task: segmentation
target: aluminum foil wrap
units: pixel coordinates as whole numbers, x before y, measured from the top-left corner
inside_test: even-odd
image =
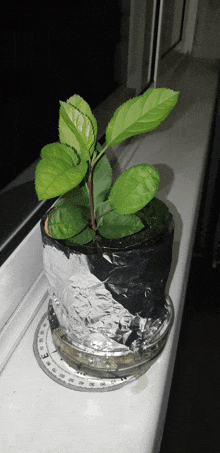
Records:
[[[106,253],[95,253],[85,254],[71,249],[50,238],[43,231],[44,259],[44,270],[49,282],[49,292],[55,313],[69,341],[82,347],[104,352],[125,352],[129,350],[137,350],[141,347],[143,348],[156,340],[167,327],[166,321],[169,317],[169,311],[164,293],[172,258],[172,250],[173,232],[167,231],[155,246],[125,251],[114,251]]]

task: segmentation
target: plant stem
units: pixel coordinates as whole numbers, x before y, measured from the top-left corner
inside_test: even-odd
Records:
[[[88,186],[89,192],[88,190],[89,196],[90,206],[91,218],[92,228],[95,232],[97,228],[96,229],[95,215],[93,206],[92,191],[92,171],[91,171],[88,178]]]
[[[108,147],[108,145],[104,147],[104,148],[96,158],[93,163],[93,167],[96,163],[104,153]]]
[[[92,188],[92,173],[95,165],[100,158],[104,153],[108,147],[109,146],[105,146],[103,150],[100,153],[94,160],[88,159],[90,160],[91,170],[89,174],[88,181],[88,192],[90,204],[91,220],[92,225],[92,229],[95,231],[97,230],[96,223],[96,217],[94,211],[93,203]]]

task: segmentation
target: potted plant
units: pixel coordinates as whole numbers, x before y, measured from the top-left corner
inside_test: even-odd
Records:
[[[52,209],[42,218],[41,227],[44,250],[44,269],[48,278],[50,295],[49,316],[53,340],[61,356],[74,368],[99,377],[120,377],[139,374],[144,371],[163,348],[172,322],[173,312],[172,302],[164,293],[172,258],[173,225],[172,216],[164,203],[155,197],[160,179],[158,170],[149,164],[140,164],[126,169],[112,185],[112,170],[105,153],[108,147],[119,143],[132,136],[153,130],[165,119],[177,102],[178,92],[162,88],[151,88],[141,95],[127,101],[116,110],[106,130],[106,144],[102,147],[97,141],[97,122],[87,102],[78,95],[71,96],[66,102],[60,102],[59,125],[59,142],[44,146],[36,169],[35,184],[39,200],[59,197]]]

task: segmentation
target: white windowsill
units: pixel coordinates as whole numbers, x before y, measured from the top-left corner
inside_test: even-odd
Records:
[[[45,374],[39,366],[33,353],[33,340],[38,322],[47,309],[47,297],[46,282],[39,266],[28,291],[21,304],[1,333],[1,344],[4,368],[1,377],[1,412],[2,428],[1,451],[5,453],[71,453],[76,451],[90,453],[102,452],[109,453],[120,451],[122,453],[157,453],[159,449],[168,400],[184,303],[185,294],[205,167],[213,108],[217,84],[217,69],[202,62],[193,60],[184,69],[175,82],[170,81],[170,87],[181,92],[178,104],[168,118],[157,130],[137,138],[127,141],[126,146],[114,146],[109,155],[112,162],[117,158],[116,173],[135,164],[146,162],[158,166],[161,176],[158,197],[165,201],[174,216],[175,230],[173,253],[173,261],[167,288],[175,309],[175,319],[169,339],[163,352],[156,362],[141,379],[112,392],[100,393],[77,392],[58,385]],[[32,234],[36,240],[36,250],[41,247],[38,223]]]

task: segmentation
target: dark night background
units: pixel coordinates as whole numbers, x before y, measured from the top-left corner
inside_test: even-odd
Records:
[[[112,92],[118,85],[114,79],[114,65],[115,47],[120,38],[120,2],[108,0],[92,2],[88,0],[83,0],[79,3],[67,2],[60,3],[39,1],[35,4],[24,0],[13,2],[11,0],[2,6],[1,23],[3,51],[1,56],[3,124],[1,162],[1,184],[0,189],[10,182],[39,156],[41,148],[46,144],[58,140],[58,130],[59,100],[65,101],[75,93],[82,95],[93,109]]]

